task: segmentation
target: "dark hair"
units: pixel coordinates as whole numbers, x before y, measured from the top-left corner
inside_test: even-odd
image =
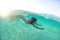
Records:
[[[33,21],[37,21],[37,19],[33,17],[31,18]]]

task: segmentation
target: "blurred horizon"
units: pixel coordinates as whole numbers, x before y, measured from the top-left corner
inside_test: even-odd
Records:
[[[12,10],[24,10],[34,12],[39,14],[42,13],[50,14],[54,15],[58,17],[60,17],[60,0],[0,0],[0,14],[5,15],[7,15],[9,11],[10,12]]]

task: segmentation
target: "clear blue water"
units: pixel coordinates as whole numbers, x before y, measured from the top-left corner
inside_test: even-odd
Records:
[[[60,40],[60,22],[58,22],[54,20],[50,19],[46,19],[46,18],[40,15],[36,15],[36,14],[30,12],[20,11],[17,13],[15,10],[14,12],[18,14],[20,13],[24,13],[29,14],[25,17],[28,18],[34,17],[37,18],[38,21],[36,22],[41,25],[42,25],[42,26],[44,29],[45,30],[40,30],[35,28],[31,25],[26,23],[21,19],[17,20],[13,20],[12,22],[9,21],[9,17],[8,17],[4,19],[1,19],[0,17],[0,40]],[[40,27],[41,27],[41,26],[37,26]],[[31,13],[31,14],[30,15],[30,13]]]

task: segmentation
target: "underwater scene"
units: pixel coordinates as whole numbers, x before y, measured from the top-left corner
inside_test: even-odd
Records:
[[[11,17],[9,16],[3,19],[3,18],[0,17],[0,40],[60,40],[60,19],[57,19],[58,18],[52,15],[48,15],[48,14],[41,14],[41,15],[32,12],[34,12],[24,11],[24,10],[16,10],[11,12],[11,14],[13,14]],[[19,15],[22,14],[24,16],[24,18],[26,18],[27,20],[31,19],[33,17],[37,19],[36,23],[39,24],[39,25],[37,25],[35,24],[36,27],[35,28],[33,24],[30,24],[28,22],[24,21],[25,19],[20,18],[20,16],[16,16],[16,15]],[[43,28],[43,29],[38,29],[38,28]],[[40,27],[39,25],[41,25]],[[14,16],[15,15],[15,16]],[[12,18],[12,19],[11,19]],[[32,21],[33,22],[33,21]]]

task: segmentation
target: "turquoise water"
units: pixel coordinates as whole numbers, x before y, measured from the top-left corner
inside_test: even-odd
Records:
[[[31,19],[29,18],[33,17],[37,18],[38,21],[36,22],[41,25],[42,25],[42,26],[44,29],[45,30],[40,30],[35,28],[31,25],[26,23],[21,19],[19,17],[19,20],[14,20],[11,22],[9,21],[9,17],[8,17],[4,19],[0,18],[0,40],[60,40],[60,22],[58,22],[54,20],[50,19],[46,19],[46,18],[40,15],[36,15],[36,14],[30,12],[20,11],[18,12],[14,11],[14,13],[18,14],[20,13],[24,13],[28,14],[28,15],[24,17]],[[37,26],[40,27],[41,27],[41,26]],[[31,13],[31,14],[30,15],[30,13]]]

